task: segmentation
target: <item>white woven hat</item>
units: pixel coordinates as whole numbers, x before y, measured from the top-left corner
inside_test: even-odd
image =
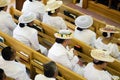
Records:
[[[19,17],[19,23],[29,23],[33,21],[33,19],[34,21],[36,17],[35,16],[33,13],[27,13],[29,14],[24,14]]]
[[[56,11],[54,10],[58,8],[64,3],[62,1],[50,0],[47,2],[46,8],[45,6],[46,10],[47,11],[51,11],[53,13]]]
[[[7,1],[9,0],[0,0],[0,7],[3,7],[7,6],[9,2]]]
[[[91,26],[93,23],[93,18],[91,16],[85,15],[84,15],[77,17],[75,20],[75,25],[80,28],[87,28],[91,27]]]
[[[54,35],[56,38],[65,39],[71,39],[72,37],[72,32],[68,30],[58,30],[60,31],[54,34]]]
[[[114,27],[116,26],[106,25],[106,27],[102,28],[100,28],[100,31],[104,32],[113,33],[119,33],[119,31]]]
[[[94,59],[107,62],[113,62],[114,60],[115,59],[111,57],[107,51],[97,50],[99,49],[95,49],[91,51],[91,55]]]

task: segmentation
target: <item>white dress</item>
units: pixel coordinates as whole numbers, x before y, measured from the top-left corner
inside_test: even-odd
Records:
[[[15,22],[13,21],[12,16],[8,13],[4,11],[0,11],[0,31],[1,31],[11,36],[13,35],[13,31],[16,26],[17,26]]]
[[[84,72],[83,67],[79,66],[79,64],[77,64],[79,60],[77,56],[74,56],[74,54],[65,48],[64,48],[62,44],[54,43],[54,44],[50,49],[48,52],[48,57],[52,60],[63,65],[64,66],[68,68],[81,75],[83,75],[83,70]]]
[[[12,78],[16,80],[31,80],[26,72],[26,68],[25,65],[22,64],[13,60],[14,61],[5,61],[2,57],[1,55],[0,57],[0,68],[2,68],[5,72],[5,73],[7,76]]]
[[[112,43],[106,44],[105,45],[102,41],[102,37],[99,37],[95,42],[95,48],[102,50],[108,51],[112,57],[113,55],[114,58],[118,58],[116,59],[120,60],[120,54],[119,49],[117,45],[117,44]]]
[[[94,46],[94,43],[96,39],[96,34],[92,31],[88,29],[82,30],[84,31],[80,31],[76,29],[75,29],[74,33],[74,37],[79,40],[82,41],[91,46]]]
[[[65,22],[61,17],[57,16],[53,17],[55,16],[49,16],[46,12],[43,17],[43,23],[45,23],[53,27],[58,30],[65,29],[67,29],[67,27],[65,23]]]
[[[13,37],[18,40],[22,42],[28,46],[34,49],[35,50],[39,50],[40,49],[42,53],[45,53],[43,54],[47,55],[47,48],[43,47],[45,46],[40,45],[38,39],[38,35],[36,34],[38,34],[37,30],[36,30],[33,28],[31,28],[27,26],[23,27],[24,28],[19,27],[19,25],[14,29],[13,33]]]
[[[57,80],[54,78],[49,78],[41,74],[37,74],[39,75],[36,75],[34,80]]]
[[[28,0],[26,0],[23,5],[22,11],[23,13],[27,13],[31,12],[35,14],[37,19],[41,21],[42,21],[43,17],[43,16],[45,13],[45,6],[42,2],[38,1],[35,1],[31,2]]]
[[[88,79],[86,80],[112,80],[112,77],[110,73],[106,71],[102,70],[101,71],[96,69],[95,67],[94,69],[94,65],[91,61],[91,63],[88,63],[84,70],[84,77]]]

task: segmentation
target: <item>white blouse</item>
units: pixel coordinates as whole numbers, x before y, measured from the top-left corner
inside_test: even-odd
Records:
[[[45,23],[53,27],[58,30],[65,29],[67,29],[67,27],[65,23],[65,22],[61,17],[57,16],[53,17],[55,16],[50,16],[46,13],[45,15],[44,13],[43,19],[43,23]]]
[[[11,36],[13,35],[13,31],[16,26],[17,26],[15,22],[13,21],[12,16],[8,13],[4,11],[0,11],[0,31],[1,31]]]
[[[120,55],[119,48],[118,48],[117,44],[112,43],[106,44],[105,45],[102,41],[102,37],[99,37],[95,42],[95,48],[102,50],[108,51],[112,56],[120,60]]]

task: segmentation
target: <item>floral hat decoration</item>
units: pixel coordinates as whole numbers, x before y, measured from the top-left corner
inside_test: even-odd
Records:
[[[72,32],[69,30],[58,30],[60,31],[54,34],[54,35],[56,38],[65,39],[71,39],[72,37]]]

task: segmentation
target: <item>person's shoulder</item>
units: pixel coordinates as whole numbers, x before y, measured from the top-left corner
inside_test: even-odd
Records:
[[[38,74],[35,76],[35,80],[42,80],[46,77],[42,74]]]

